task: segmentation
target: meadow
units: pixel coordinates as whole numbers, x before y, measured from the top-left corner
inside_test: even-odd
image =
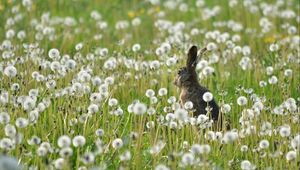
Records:
[[[133,0],[0,0],[0,170],[25,169],[35,170],[42,169],[90,170],[115,169],[147,169],[164,170],[187,169],[224,169],[261,170],[300,169],[300,6],[297,0]],[[180,89],[173,84],[179,69],[186,65],[187,53],[192,44],[200,49],[206,47],[208,51],[199,58],[196,68],[199,83],[208,88],[219,106],[222,117],[222,129],[212,129],[212,122],[206,114],[193,118],[191,104],[180,105]]]

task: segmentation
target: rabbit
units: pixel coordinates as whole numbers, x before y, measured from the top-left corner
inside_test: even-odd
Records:
[[[193,104],[193,109],[195,110],[193,114],[194,117],[198,117],[201,114],[207,114],[206,108],[208,103],[203,100],[203,95],[205,92],[209,92],[210,91],[206,88],[200,85],[197,78],[197,74],[195,70],[197,62],[197,51],[198,51],[196,46],[192,46],[189,50],[187,58],[186,66],[179,69],[178,73],[175,79],[174,84],[179,87],[181,91],[180,96],[180,103],[182,107],[187,101],[191,101]],[[210,114],[210,118],[212,118],[214,122],[218,122],[219,111],[219,107],[215,100],[211,100],[208,104],[212,110],[211,110]],[[206,50],[206,48],[204,48],[200,50],[200,57]]]

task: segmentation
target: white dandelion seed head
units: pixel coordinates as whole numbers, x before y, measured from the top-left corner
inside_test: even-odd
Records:
[[[61,135],[58,139],[57,143],[60,148],[70,147],[71,143],[71,138],[69,136],[65,135],[62,136]]]
[[[75,136],[72,141],[72,142],[75,148],[76,147],[81,147],[85,145],[86,141],[85,137],[80,135],[76,136]]]
[[[5,75],[11,78],[16,76],[17,74],[17,70],[14,66],[10,65],[6,67],[3,72]]]
[[[167,95],[167,91],[168,92],[166,88],[160,88],[158,92],[159,97],[160,96],[164,96]]]
[[[286,155],[287,162],[288,161],[292,161],[296,159],[297,155],[296,151],[289,151]]]
[[[208,92],[205,92],[203,95],[203,99],[205,102],[209,102],[213,100],[213,96],[212,93]]]
[[[244,96],[240,96],[237,100],[237,104],[241,106],[246,105],[248,101],[248,99]]]
[[[183,121],[187,120],[188,118],[188,112],[184,109],[178,108],[180,109],[175,110],[174,114],[176,119]]]
[[[186,110],[190,110],[193,109],[193,103],[191,101],[187,101],[186,103],[185,101],[184,107]]]
[[[123,142],[122,139],[118,138],[116,139],[114,139],[112,143],[112,147],[115,149],[119,149],[123,146]]]
[[[137,102],[139,103],[134,104],[133,109],[133,113],[135,113],[137,115],[141,115],[145,113],[146,113],[147,109],[147,106],[143,103]]]

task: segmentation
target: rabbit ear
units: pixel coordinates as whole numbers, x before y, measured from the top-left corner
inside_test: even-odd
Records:
[[[190,71],[191,69],[193,70],[195,68],[197,60],[197,48],[196,46],[192,46],[189,50],[188,54],[187,63],[187,67]]]

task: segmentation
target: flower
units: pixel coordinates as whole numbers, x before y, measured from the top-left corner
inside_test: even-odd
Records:
[[[71,144],[71,140],[69,136],[65,135],[63,135],[64,136],[60,136],[58,139],[58,142],[57,143],[60,148],[69,147]]]
[[[191,153],[186,153],[182,156],[182,160],[181,160],[184,166],[185,165],[192,165],[194,162],[194,155]]]
[[[291,141],[291,146],[296,150],[300,150],[300,135],[298,135],[294,137]]]
[[[178,108],[180,109],[178,109],[174,112],[175,118],[177,118],[179,120],[183,121],[187,120],[188,116],[188,112],[184,109]]]
[[[296,159],[297,155],[298,154],[294,151],[289,151],[286,155],[286,157],[287,161],[291,161]]]
[[[169,170],[171,169],[166,166],[162,164],[160,164],[156,166],[155,169],[156,170]]]
[[[94,162],[95,160],[95,155],[93,153],[89,152],[87,153],[85,153],[82,157],[81,159],[84,164],[90,164]]]
[[[235,141],[238,137],[238,136],[237,132],[229,131],[225,133],[223,139],[225,143],[230,143]]]
[[[167,91],[168,92],[166,88],[160,88],[158,92],[159,96],[163,96],[167,95]]]
[[[73,152],[72,148],[68,147],[66,147],[62,148],[59,152],[59,154],[62,158],[66,158],[72,156]]]
[[[231,109],[231,106],[228,104],[224,104],[222,108],[221,108],[224,113],[229,113]]]
[[[141,49],[141,45],[139,44],[134,44],[132,47],[132,51],[135,52],[139,51]]]
[[[102,137],[104,134],[104,130],[102,129],[97,129],[95,132],[96,136]]]
[[[76,147],[82,147],[84,144],[85,146],[86,140],[84,136],[77,135],[79,136],[75,136],[72,141],[73,145]]]
[[[151,89],[147,89],[149,90],[146,90],[146,96],[149,98],[153,97],[154,95],[155,97],[155,91]]]
[[[147,110],[147,106],[143,103],[138,103],[134,104],[133,108],[133,112],[137,115],[141,115],[145,113]]]
[[[118,138],[114,140],[113,139],[112,146],[114,149],[119,149],[123,146],[123,142],[122,139]]]
[[[20,128],[24,128],[27,127],[28,123],[29,123],[28,119],[27,119],[20,117],[16,119],[16,126]]]
[[[187,101],[184,105],[184,107],[186,110],[190,110],[193,109],[193,103],[191,101]]]
[[[205,92],[203,95],[203,99],[205,102],[209,102],[212,101],[213,97],[212,93],[208,92]]]
[[[272,77],[268,79],[269,84],[275,84],[279,81],[278,80],[276,76],[272,76]]]
[[[17,70],[14,66],[10,65],[11,66],[7,66],[4,70],[4,74],[9,77],[11,78],[16,76],[17,74]]]
[[[50,49],[48,53],[48,55],[51,59],[58,60],[60,57],[60,53],[58,49],[54,48],[52,49]]]
[[[291,130],[290,126],[286,125],[287,126],[282,126],[279,131],[279,132],[281,136],[282,137],[286,137],[290,136],[291,132]]]
[[[269,141],[267,140],[262,140],[261,142],[260,140],[259,146],[260,148],[265,149],[269,147]]]
[[[112,107],[117,105],[118,104],[118,100],[114,98],[110,98],[112,99],[109,99],[108,103],[110,107],[111,106]]]
[[[252,170],[253,169],[252,165],[253,166],[250,161],[246,160],[243,160],[241,163],[241,169],[244,170]]]
[[[240,96],[237,100],[237,104],[241,106],[246,105],[248,101],[246,97],[244,96]]]

